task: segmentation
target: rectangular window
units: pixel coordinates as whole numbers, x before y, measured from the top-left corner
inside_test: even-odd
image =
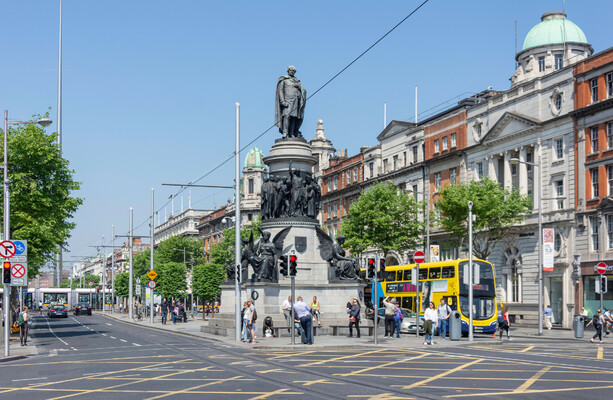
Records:
[[[599,249],[599,217],[590,217],[591,235],[592,246],[592,251],[598,251]]]
[[[385,159],[383,161],[383,173],[387,173],[388,171],[388,161],[389,160]]]
[[[434,182],[435,188],[437,191],[440,190],[441,186],[441,174],[442,173],[438,172],[434,174]]]
[[[453,147],[457,147],[457,140],[456,133],[452,133],[451,136],[451,145],[452,149]]]
[[[331,190],[331,178],[329,178],[326,180],[327,184],[327,192],[330,192]]]
[[[607,227],[608,245],[608,249],[613,249],[613,214],[609,214],[607,215],[606,216]]]
[[[613,148],[613,122],[609,122],[608,124],[607,122],[607,129],[606,133],[607,139],[607,145],[608,149],[609,149]]]
[[[607,97],[613,97],[613,72],[608,74],[607,75],[606,79],[607,83]]]
[[[335,175],[333,179],[333,190],[337,190],[338,188],[338,175]]]
[[[253,194],[254,192],[254,179],[252,178],[251,177],[248,181],[248,186],[249,194]]]
[[[374,162],[370,162],[369,165],[369,170],[370,178],[373,178],[374,176]]]
[[[248,221],[252,221],[253,219],[253,215],[252,213],[248,213]]]
[[[413,146],[412,149],[413,158],[413,162],[416,163],[418,162],[418,148],[417,146]]]
[[[483,179],[484,175],[483,170],[483,164],[482,162],[478,162],[477,165],[477,175],[478,179]]]
[[[598,143],[598,126],[595,126],[591,128],[590,140],[591,138],[591,152],[596,154],[599,150]]]
[[[590,80],[591,95],[591,99],[592,103],[594,103],[598,102],[598,83],[597,78]]]
[[[336,218],[338,214],[338,206],[337,202],[334,202],[333,207],[333,217]]]
[[[527,153],[526,156],[526,161],[529,163],[533,163],[533,153]],[[533,165],[529,164],[526,164],[526,166],[527,172],[531,172],[532,170]]]
[[[561,54],[555,54],[555,70],[559,70],[559,69],[563,68],[563,55]]]
[[[608,194],[609,196],[613,196],[613,165],[608,165],[610,166],[607,166],[608,187]]]
[[[564,209],[564,199],[562,198],[564,195],[564,185],[563,180],[558,180],[554,182],[556,197],[557,197],[556,201],[557,209]]]
[[[511,174],[512,176],[516,176],[517,174],[517,165],[515,164],[511,164]]]
[[[356,182],[357,182],[358,178],[358,169],[356,166],[353,171],[353,181]]]
[[[592,198],[595,198],[599,196],[599,191],[598,172],[598,168],[597,168],[589,170],[591,174],[592,194]]]
[[[541,56],[539,57],[538,58],[539,72],[541,72],[545,71],[545,57],[543,56]]]
[[[447,150],[448,148],[448,139],[447,137],[443,137],[442,142],[443,146],[443,150]]]
[[[394,155],[393,158],[393,170],[397,170],[398,168],[398,155]]]
[[[403,152],[403,162],[404,162],[403,166],[406,167],[408,165],[407,152],[405,152],[407,151]]]
[[[451,170],[450,168],[450,180],[451,184],[456,184],[457,175],[457,171],[456,168],[452,168]]]
[[[438,153],[440,151],[439,146],[439,141],[438,139],[434,141],[434,153]]]
[[[332,214],[331,212],[332,208],[331,203],[328,203],[327,206],[327,218],[328,220],[332,218]]]
[[[563,145],[563,139],[556,139],[555,142],[555,150],[556,158],[558,159],[562,159],[563,157],[564,146]]]
[[[412,189],[415,199],[416,203],[418,200],[418,185],[414,185],[413,184]]]
[[[346,185],[349,185],[351,182],[351,170],[348,170],[346,173]]]

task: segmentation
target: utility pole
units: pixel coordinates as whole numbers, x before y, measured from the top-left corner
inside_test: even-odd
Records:
[[[129,302],[128,306],[129,312],[129,318],[132,319],[133,317],[133,305],[134,301],[133,296],[133,241],[132,237],[133,233],[133,209],[131,206],[129,209],[129,234],[128,238],[129,242]]]
[[[240,264],[241,258],[240,223],[241,225],[240,216],[240,104],[236,102],[235,107],[235,264],[236,269],[235,278],[235,339],[237,343],[240,343],[241,323],[241,276],[240,278],[241,271]]]
[[[469,312],[469,316],[468,337],[470,342],[474,341],[473,334],[473,281],[474,283],[473,274],[473,217],[472,210],[473,202],[469,200],[468,205],[468,217],[469,239],[468,247],[469,253],[469,269],[468,273],[469,289],[468,302]]]
[[[155,232],[154,223],[154,217],[155,213],[154,204],[154,190],[152,187],[151,192],[151,211],[150,234],[150,270],[153,271],[154,267],[154,230]],[[153,289],[150,288],[150,321],[152,325],[154,322],[154,310],[153,306],[154,304],[153,299],[154,295]],[[184,254],[184,263],[185,261],[185,252]]]
[[[115,301],[116,297],[114,285],[115,281],[115,276],[114,275],[115,271],[115,267],[114,240],[115,236],[114,231],[114,225],[112,225],[112,242],[111,247],[112,245],[111,268],[111,287],[112,293],[111,310],[111,314],[113,313],[115,305]]]

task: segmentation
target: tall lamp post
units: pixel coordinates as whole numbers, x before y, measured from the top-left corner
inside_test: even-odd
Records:
[[[511,158],[509,162],[516,165],[521,163],[522,164],[530,165],[538,168],[537,180],[538,194],[538,231],[537,235],[538,239],[538,260],[537,264],[538,268],[538,335],[543,336],[543,271],[542,262],[543,258],[542,237],[542,207],[543,203],[541,181],[542,170],[541,169],[541,157],[539,152],[537,163],[533,163],[520,160],[517,158]]]
[[[3,187],[4,205],[3,209],[4,235],[3,240],[10,240],[10,195],[9,188],[10,182],[8,178],[8,125],[31,124],[37,123],[44,127],[49,126],[52,122],[50,119],[44,118],[34,121],[8,121],[8,110],[4,110],[4,140],[3,151],[4,155],[3,164]],[[5,289],[3,294],[4,314],[4,357],[9,356],[10,320],[9,322],[10,314],[9,293],[11,285],[5,284]]]

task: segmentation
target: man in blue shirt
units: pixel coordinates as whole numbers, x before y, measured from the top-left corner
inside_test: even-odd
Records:
[[[303,301],[302,297],[298,296],[297,301],[294,305],[295,316],[300,322],[303,331],[302,342],[304,344],[312,345],[312,335],[311,337],[312,319],[311,310],[309,306],[305,303]]]

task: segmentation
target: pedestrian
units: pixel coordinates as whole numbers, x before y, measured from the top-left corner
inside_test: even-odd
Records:
[[[243,304],[243,308],[241,312],[242,316],[242,329],[243,337],[242,341],[246,343],[250,342],[251,340],[251,335],[250,331],[248,327],[250,316],[251,311],[250,311],[248,302],[244,302]]]
[[[210,304],[208,301],[205,306],[205,316],[207,319],[210,313]]]
[[[448,328],[448,324],[451,313],[451,309],[446,303],[445,299],[441,299],[440,304],[437,308],[438,320],[438,332],[441,339],[445,340]]]
[[[248,343],[254,344],[256,343],[255,338],[256,340],[255,332],[256,328],[255,323],[257,319],[257,315],[255,307],[252,300],[248,300],[249,316],[247,324],[247,329],[249,330],[250,334],[250,342]]]
[[[505,329],[507,336],[508,341],[512,340],[510,337],[510,323],[508,313],[508,306],[504,305],[501,310],[501,313],[498,318],[499,337],[501,342],[503,339],[502,334]]]
[[[21,346],[26,346],[27,344],[28,328],[28,323],[29,319],[28,310],[27,306],[23,306],[22,312],[19,315],[18,320],[18,324],[20,328],[20,336]]]
[[[400,334],[403,318],[404,320],[404,315],[400,307],[396,304],[396,313],[394,317],[394,330],[392,333],[392,338],[394,335],[394,331],[396,332],[396,337],[400,339]]]
[[[586,307],[581,307],[580,313],[579,314],[584,317],[588,317],[588,311],[584,308]]]
[[[430,302],[424,313],[424,322],[425,340],[424,345],[432,345],[432,341],[433,333],[436,329],[437,323],[438,323],[437,316],[437,312],[435,308],[434,302]]]
[[[589,341],[593,343],[595,338],[598,337],[601,344],[602,342],[603,344],[602,335],[602,329],[604,325],[604,317],[602,314],[601,309],[598,309],[597,312],[588,323],[586,326],[586,329],[589,325],[593,324],[596,331],[595,335]]]
[[[552,329],[553,317],[553,311],[550,305],[547,305],[547,306],[544,311],[544,314],[546,322],[547,329],[550,330]]]
[[[394,321],[394,317],[396,313],[396,305],[391,301],[389,296],[382,301],[385,307],[385,332],[384,337],[392,337],[393,331]]]
[[[292,311],[291,313],[292,307],[292,297],[290,296],[289,295],[287,299],[283,301],[282,306],[282,311],[284,315],[288,329],[288,333],[291,332],[291,327],[292,315],[291,317]]]
[[[351,310],[351,309],[353,306],[353,299],[351,299],[347,302],[346,306],[346,310],[347,314],[350,314]]]
[[[605,332],[605,336],[608,336],[610,332],[611,327],[613,324],[613,309],[607,309],[604,314],[604,318],[606,326]]]
[[[162,324],[165,325],[166,325],[167,321],[167,316],[169,308],[169,306],[168,302],[166,298],[163,298],[163,300],[161,304],[161,308]]]
[[[176,322],[179,314],[179,310],[178,306],[175,301],[174,299],[172,302],[171,311],[171,315],[173,323],[173,325],[176,325]]]
[[[182,302],[179,302],[178,305],[178,316],[179,322],[187,322],[187,315],[184,306]]]
[[[213,318],[214,318],[216,313],[219,313],[219,302],[217,301],[215,301],[213,309]]]
[[[314,296],[312,301],[310,305],[311,311],[312,313],[314,318],[316,318],[318,326],[321,326],[320,317],[320,304],[317,298],[317,296]]]
[[[305,344],[312,345],[312,319],[311,310],[309,306],[305,303],[303,301],[302,297],[297,297],[297,301],[293,306],[296,318],[299,320],[304,334],[302,338],[302,343]]]
[[[360,322],[360,309],[361,309],[359,301],[356,299],[352,300],[353,305],[349,317],[349,337],[353,337],[353,328],[355,325],[356,331],[356,337],[359,338],[361,337],[359,324]]]

